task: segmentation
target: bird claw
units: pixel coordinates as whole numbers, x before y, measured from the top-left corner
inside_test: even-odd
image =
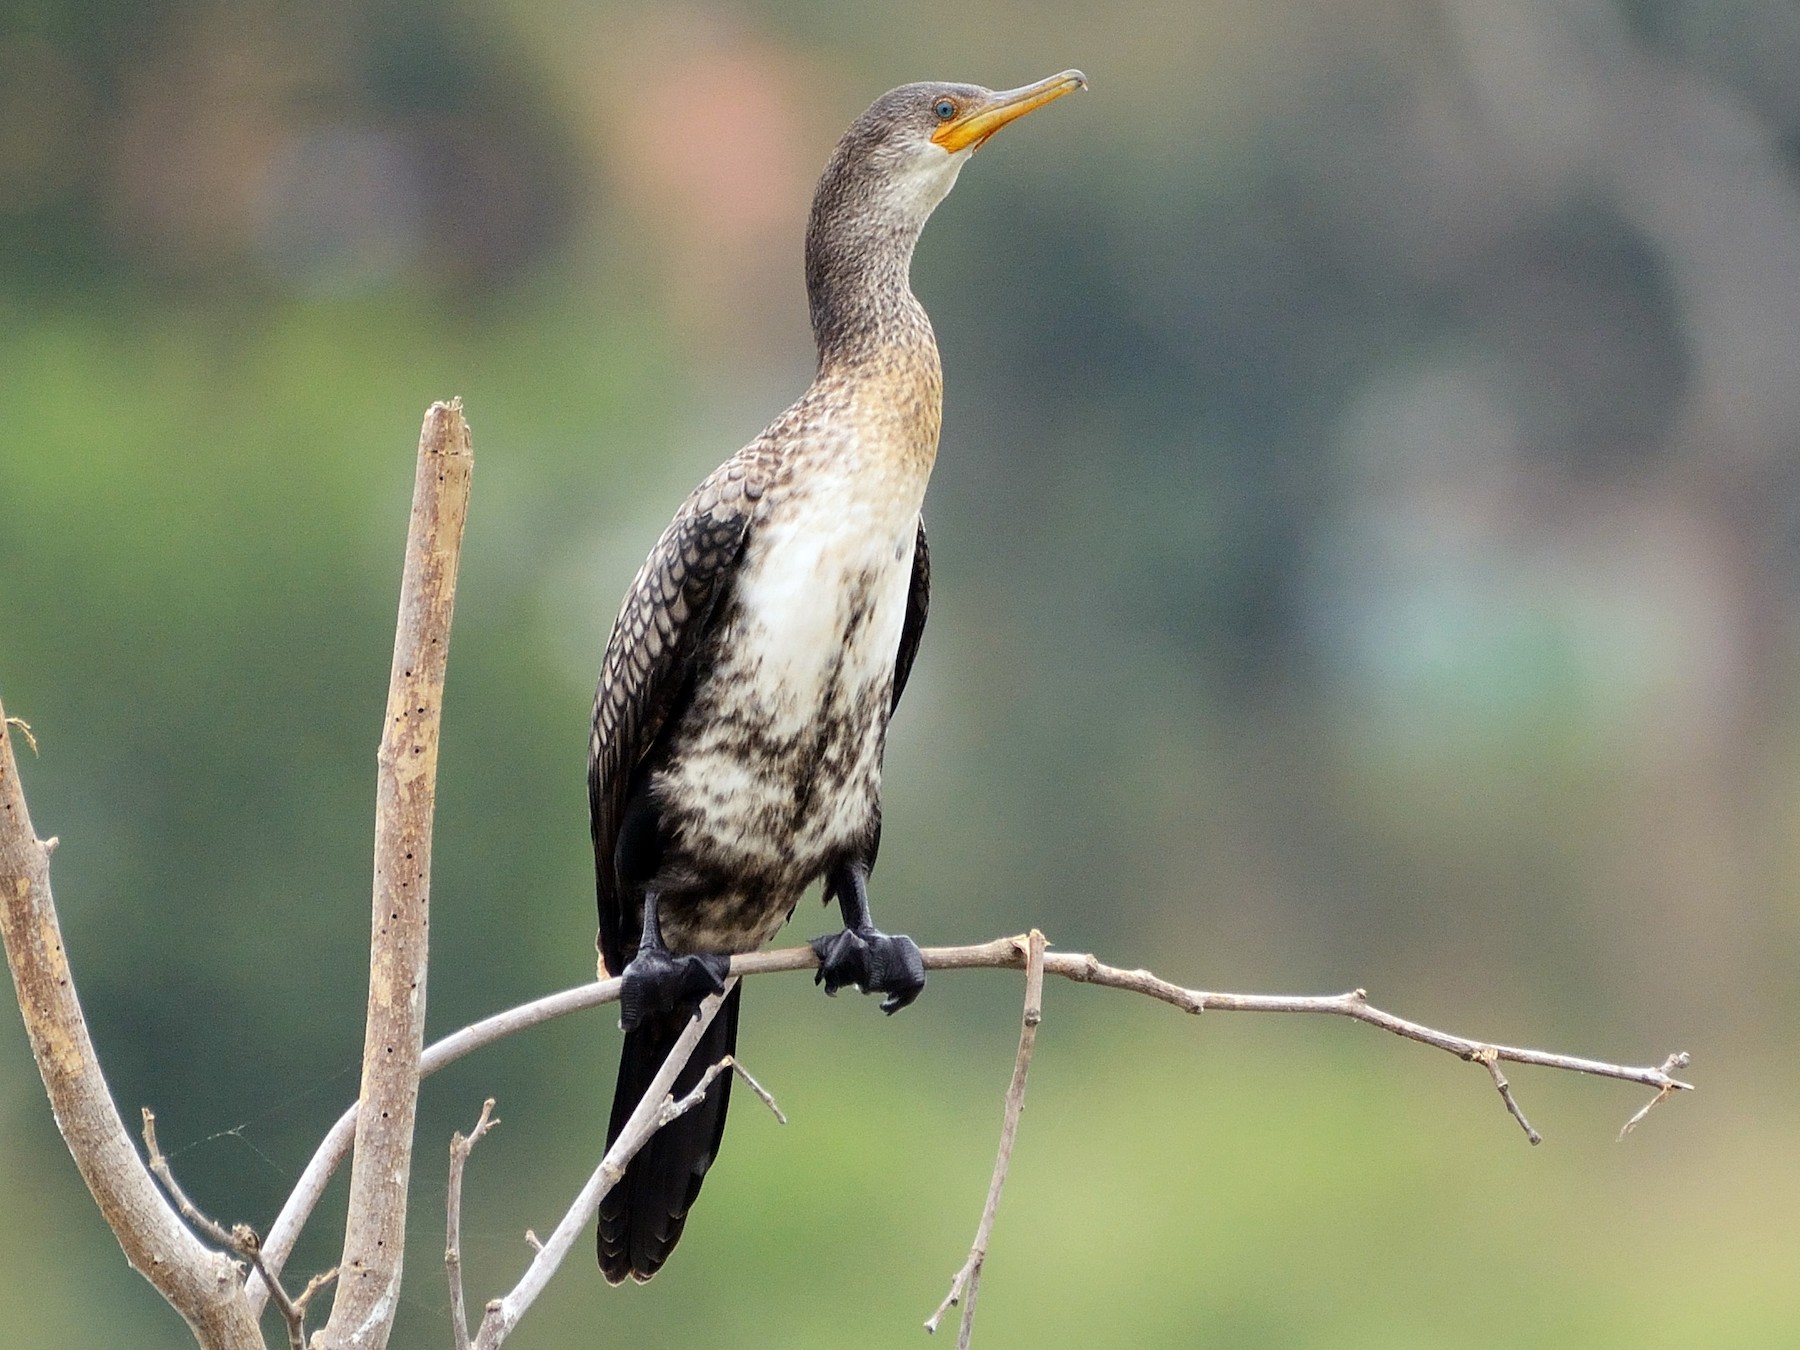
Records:
[[[925,985],[926,975],[920,950],[911,938],[901,935],[889,936],[870,926],[815,938],[810,944],[820,963],[815,975],[815,983],[824,985],[826,993],[833,996],[843,987],[854,987],[860,992],[886,994],[880,1008],[890,1015],[913,1002]]]
[[[671,1011],[682,1004],[695,1003],[706,996],[722,993],[730,962],[729,956],[718,954],[695,954],[676,956],[656,948],[641,948],[623,972],[620,999],[620,1024],[625,1031],[633,1030],[646,1015]]]

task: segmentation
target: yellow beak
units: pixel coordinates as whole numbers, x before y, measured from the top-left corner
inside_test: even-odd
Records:
[[[978,148],[1003,126],[1052,101],[1088,84],[1085,76],[1080,70],[1067,70],[1025,87],[995,94],[979,106],[939,126],[931,135],[931,140],[952,154],[967,148]]]

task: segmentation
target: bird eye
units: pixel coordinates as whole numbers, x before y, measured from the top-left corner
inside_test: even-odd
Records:
[[[947,121],[956,114],[956,104],[950,99],[946,98],[940,100],[936,103],[934,111],[940,120]]]

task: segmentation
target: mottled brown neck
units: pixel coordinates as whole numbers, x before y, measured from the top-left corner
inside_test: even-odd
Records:
[[[910,288],[910,263],[923,223],[894,210],[875,177],[877,171],[858,158],[848,136],[821,178],[813,203],[806,239],[806,277],[810,311],[821,370],[879,359],[893,348],[929,348],[932,365],[936,362],[935,338],[927,315]]]

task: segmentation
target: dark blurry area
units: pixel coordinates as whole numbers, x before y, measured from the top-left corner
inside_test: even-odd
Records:
[[[797,393],[812,369],[798,254],[812,179],[844,125],[882,89],[918,77],[1012,85],[1078,64],[1093,87],[994,140],[935,217],[913,267],[947,364],[945,439],[928,506],[936,574],[930,631],[891,745],[878,915],[928,943],[1043,927],[1058,944],[1210,987],[1369,990],[1384,1006],[1469,1033],[1640,1062],[1691,1049],[1701,1087],[1616,1145],[1634,1088],[1515,1075],[1545,1147],[1526,1149],[1481,1074],[1347,1026],[1181,1019],[1093,991],[1052,987],[1027,1116],[981,1299],[984,1344],[1766,1346],[1799,1340],[1800,723],[1800,10],[1788,0],[1401,0],[916,6],[350,3],[20,3],[0,14],[0,689],[43,746],[23,767],[91,1023],[122,1109],[154,1105],[178,1175],[215,1216],[265,1225],[354,1086],[365,982],[373,773],[418,420],[432,398],[464,396],[477,448],[441,761],[430,1002],[437,1031],[592,975],[594,918],[583,775],[591,682],[620,592],[681,494]],[[743,1106],[676,1262],[649,1288],[610,1291],[577,1260],[513,1343],[811,1345],[904,1343],[942,1295],[978,1214],[1018,1012],[1011,976],[941,976],[903,1018],[772,979],[749,988],[743,1054],[794,1118],[785,1131]],[[400,1346],[443,1345],[442,1146],[494,1094],[506,1123],[471,1164],[464,1234],[473,1299],[509,1285],[600,1149],[618,1033],[603,1014],[514,1040],[426,1087]],[[57,1138],[21,1034],[0,1055],[0,1339],[15,1347],[190,1343],[107,1236]],[[342,1201],[311,1227],[294,1269],[332,1264]],[[788,936],[830,926],[807,905]]]

